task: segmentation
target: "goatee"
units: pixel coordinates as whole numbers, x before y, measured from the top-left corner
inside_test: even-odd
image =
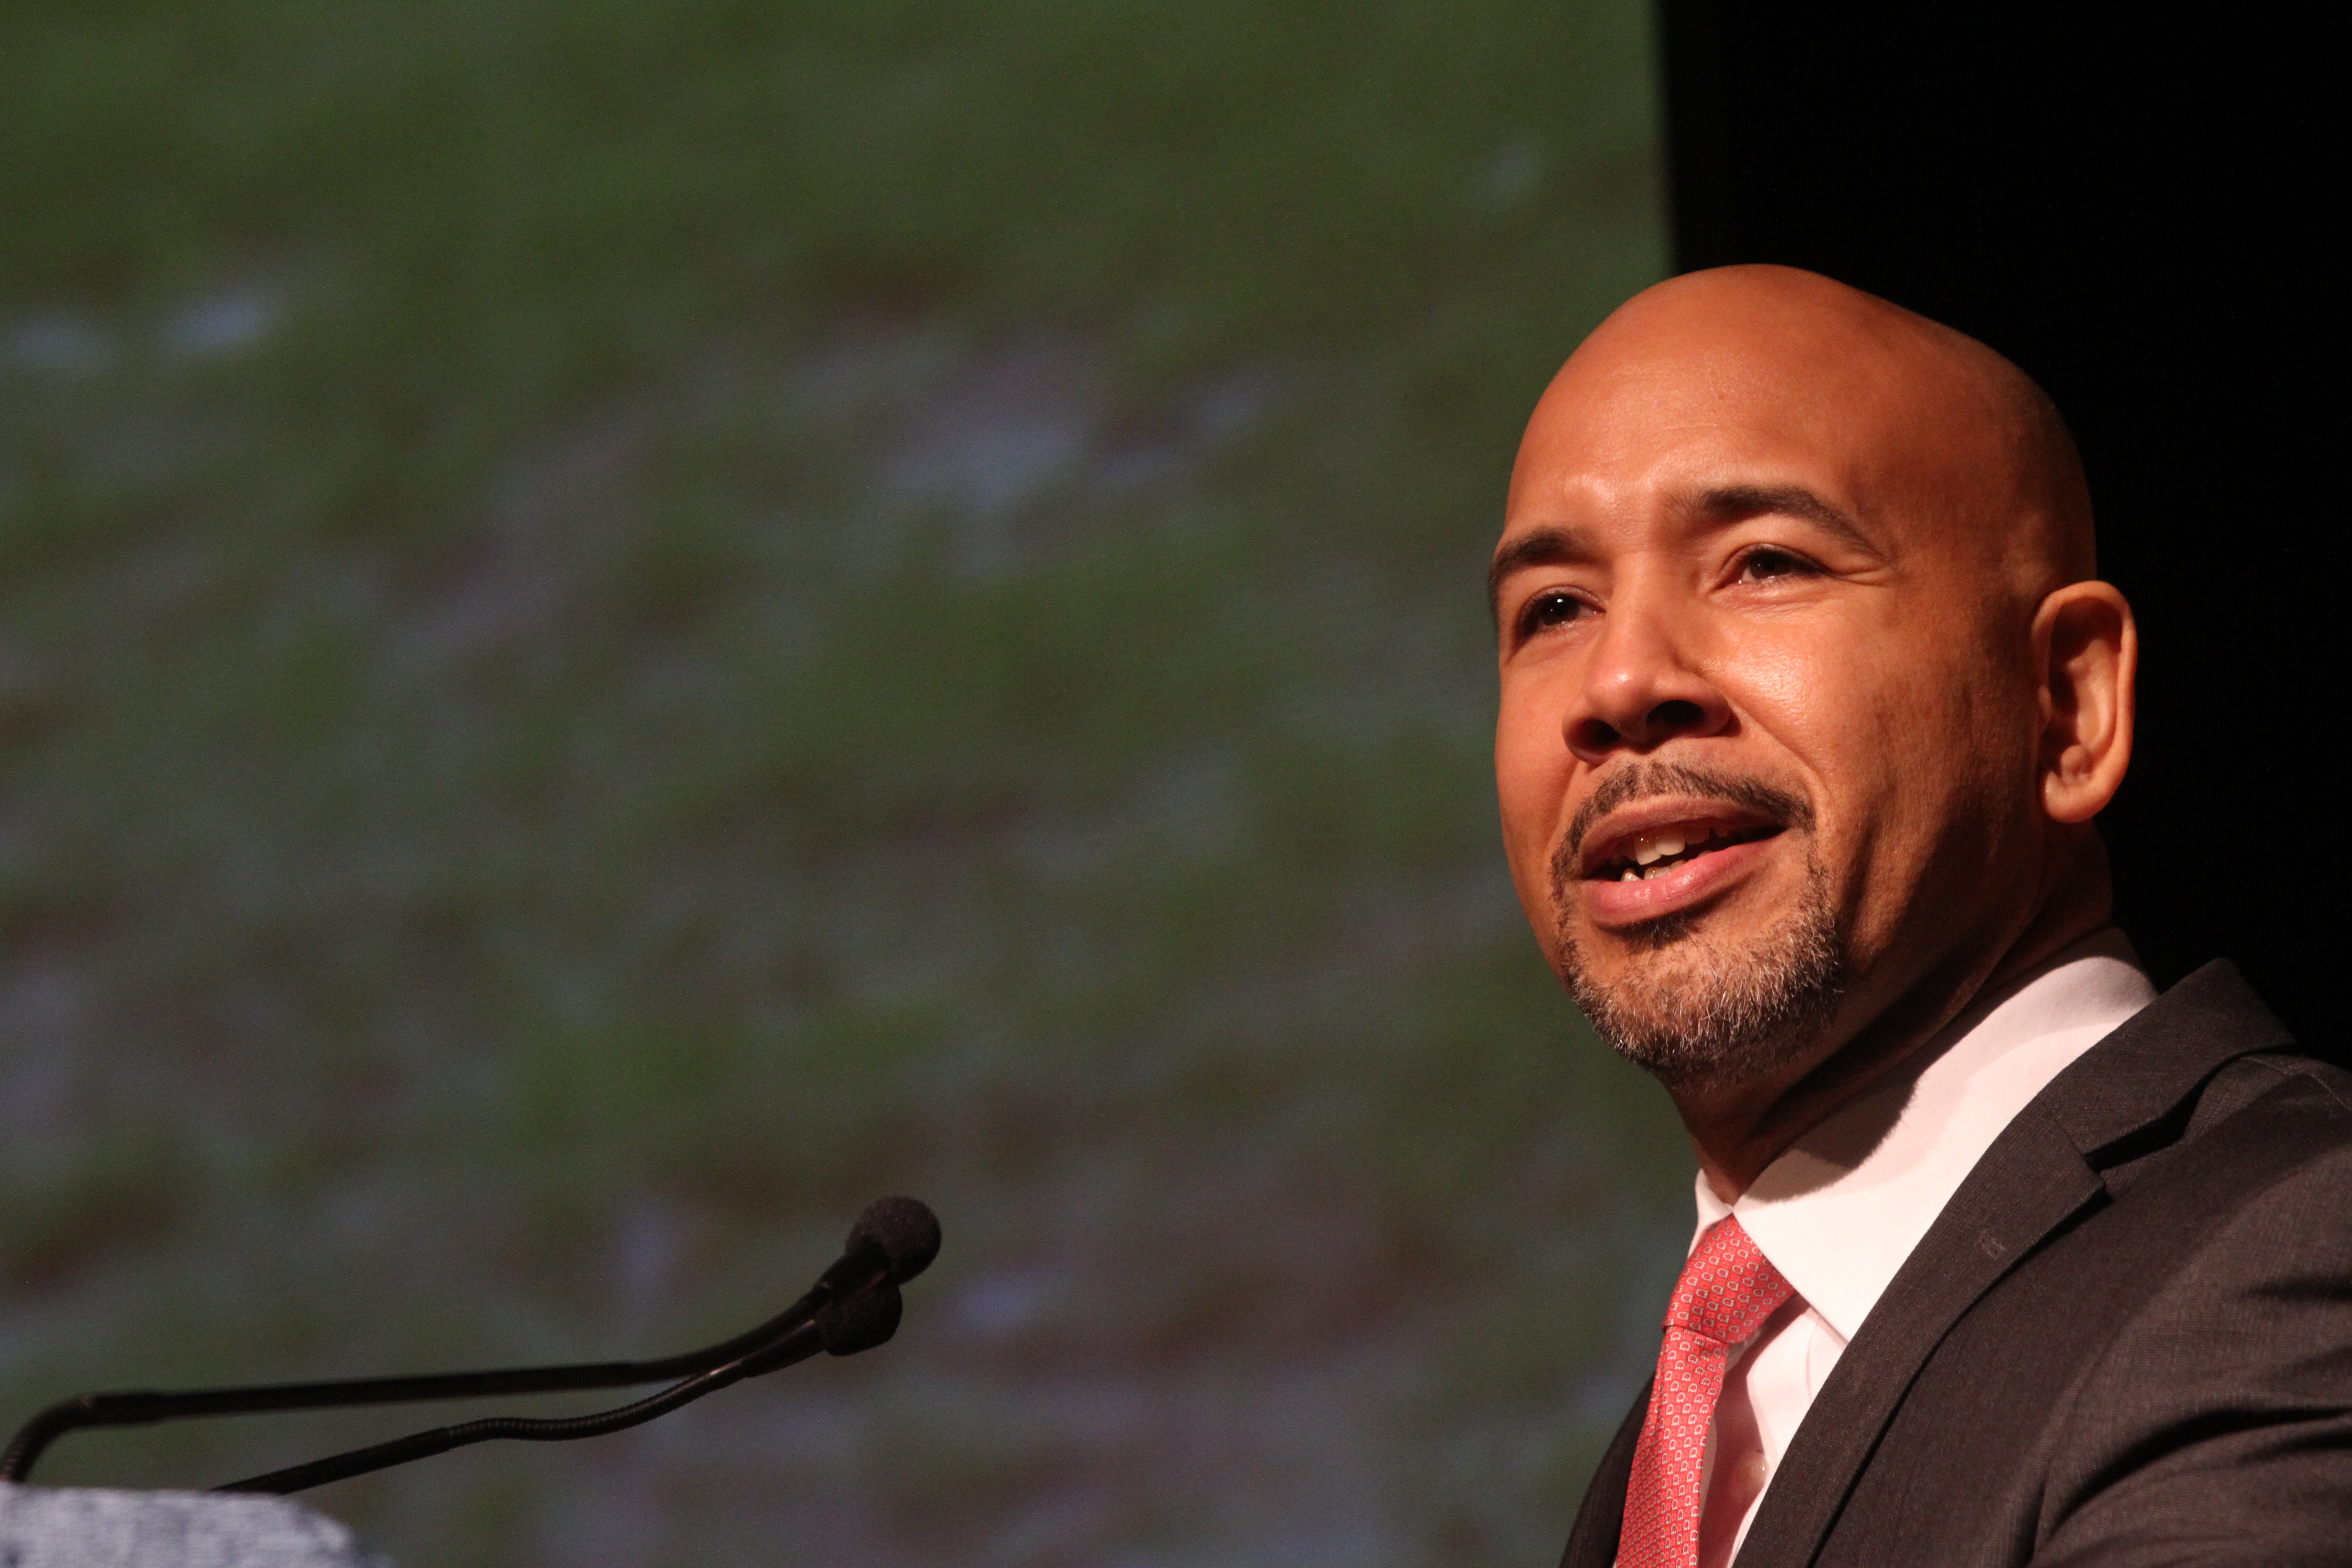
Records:
[[[1597,1033],[1614,1049],[1671,1087],[1734,1085],[1765,1078],[1803,1054],[1818,1038],[1841,997],[1847,969],[1845,946],[1823,868],[1808,853],[1805,887],[1785,918],[1752,940],[1731,946],[1706,932],[1693,915],[1671,915],[1622,934],[1636,952],[1613,984],[1596,981],[1565,923],[1567,883],[1583,832],[1572,830],[1555,868],[1556,904],[1563,915],[1558,962],[1561,980]],[[1752,781],[1718,776],[1705,771],[1651,763],[1615,778],[1588,804],[1601,810],[1580,814],[1579,828],[1624,800],[1670,791],[1763,807],[1790,832],[1810,835],[1813,819],[1808,804]]]

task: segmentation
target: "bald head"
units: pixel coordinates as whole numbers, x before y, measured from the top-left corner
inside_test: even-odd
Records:
[[[1739,266],[1682,275],[1637,294],[1593,331],[1556,377],[1533,418],[1513,479],[1515,510],[1522,485],[1545,483],[1580,447],[1607,447],[1624,422],[1699,424],[1721,420],[1760,422],[1791,443],[1836,456],[1848,468],[1857,498],[1921,521],[1995,567],[2015,598],[2034,602],[2055,587],[2096,574],[2091,507],[2075,447],[2052,401],[2017,366],[1975,340],[1888,302],[1816,274],[1778,266]]]

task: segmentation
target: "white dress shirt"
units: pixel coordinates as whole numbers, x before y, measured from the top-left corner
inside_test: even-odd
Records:
[[[1803,1136],[1768,1167],[1735,1204],[1724,1205],[1701,1174],[1696,1182],[1697,1237],[1729,1213],[1759,1247],[1796,1292],[1732,1358],[1710,1432],[1702,1489],[1700,1568],[1718,1568],[1731,1561],[1801,1420],[1864,1319],[1963,1180],[2010,1121],[2059,1073],[2157,994],[2122,931],[2110,926],[1969,1006],[1904,1066]]]

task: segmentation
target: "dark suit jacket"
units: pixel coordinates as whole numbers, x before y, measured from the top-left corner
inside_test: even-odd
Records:
[[[1791,1440],[1737,1559],[1738,1568],[2185,1564],[2352,1565],[2352,1075],[2306,1057],[2228,963],[2215,963],[2183,981],[2081,1058],[2016,1117],[1954,1195],[1857,1331]],[[1600,1467],[1570,1538],[1562,1568],[1607,1568],[1615,1556],[1628,1472],[1649,1395],[1645,1390]]]

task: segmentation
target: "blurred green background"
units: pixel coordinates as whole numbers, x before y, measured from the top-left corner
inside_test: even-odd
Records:
[[[663,1353],[739,1331],[801,1290],[868,1197],[911,1191],[940,1211],[949,1240],[888,1350],[740,1387],[640,1432],[572,1447],[477,1450],[312,1494],[409,1565],[1402,1565],[1550,1563],[1591,1464],[1643,1373],[1688,1221],[1686,1162],[1663,1099],[1594,1044],[1535,956],[1499,865],[1488,770],[1492,670],[1478,579],[1524,412],[1580,333],[1666,266],[1649,20],[1639,0],[1429,2],[614,0],[11,0],[0,37],[0,1424],[69,1391]],[[437,1407],[69,1438],[40,1472],[57,1482],[202,1485],[454,1416]]]

